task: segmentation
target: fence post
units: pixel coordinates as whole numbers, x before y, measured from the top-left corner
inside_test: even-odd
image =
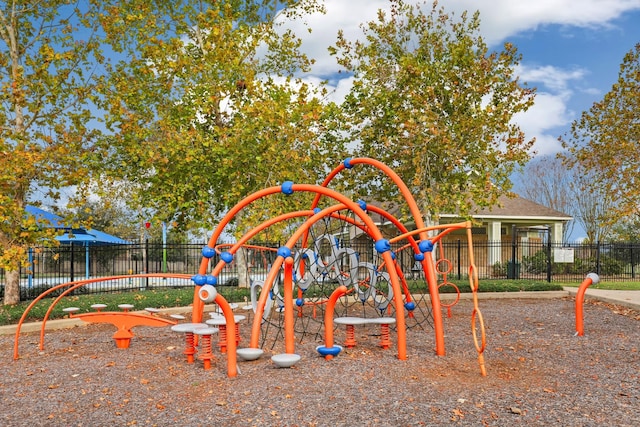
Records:
[[[552,270],[552,254],[551,239],[550,232],[548,232],[547,237],[547,249],[548,247],[547,254],[547,282],[551,284]]]
[[[145,249],[144,247],[145,255],[145,273],[148,274],[149,272],[149,242],[148,238],[146,239],[145,240]],[[149,278],[145,276],[145,288],[148,289],[149,287]]]
[[[74,280],[74,244],[75,243],[71,242],[70,247],[70,281],[73,282]]]
[[[632,242],[630,245],[630,257],[631,269],[631,273],[632,279],[635,279],[635,270],[634,255],[633,251],[634,245]]]
[[[461,280],[461,241],[459,238],[457,241],[457,261],[458,259],[457,266],[457,279],[460,280]]]
[[[601,274],[600,261],[600,243],[599,240],[596,244],[596,272],[599,276]]]
[[[517,273],[516,258],[516,252],[517,254],[516,247],[517,243],[516,228],[515,223],[512,227],[512,237],[511,264],[507,266],[507,279],[517,279],[518,277]]]

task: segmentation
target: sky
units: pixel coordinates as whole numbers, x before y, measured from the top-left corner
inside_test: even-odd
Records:
[[[506,41],[514,44],[523,57],[518,71],[521,81],[538,89],[534,107],[514,118],[528,138],[536,138],[534,149],[538,155],[554,154],[562,150],[558,137],[569,131],[571,123],[607,93],[618,77],[619,67],[625,54],[640,42],[640,0],[440,0],[439,5],[458,16],[463,11],[480,10],[481,34],[491,49],[500,50]],[[317,61],[307,79],[330,79],[334,90],[333,98],[339,100],[349,91],[350,79],[335,75],[338,68],[333,57],[329,56],[327,48],[335,42],[338,29],[342,29],[348,38],[361,38],[360,23],[374,19],[378,9],[387,9],[389,2],[385,0],[325,0],[326,14],[314,14],[304,19],[313,32],[309,33],[299,27],[294,29],[303,39],[303,49]]]

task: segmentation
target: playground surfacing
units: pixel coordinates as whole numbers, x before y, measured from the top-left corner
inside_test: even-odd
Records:
[[[38,351],[38,336],[30,333],[22,337],[20,360],[11,360],[12,336],[0,336],[3,353],[0,362],[0,417],[5,425],[151,425],[362,426],[477,425],[609,425],[630,426],[640,424],[640,326],[638,314],[599,303],[585,305],[585,337],[575,337],[574,305],[571,299],[541,300],[483,300],[482,307],[487,334],[486,377],[480,375],[469,325],[472,302],[462,300],[444,320],[447,356],[435,356],[433,333],[415,327],[407,331],[407,360],[398,360],[394,345],[386,351],[377,346],[379,329],[371,326],[356,329],[357,346],[328,361],[320,357],[314,348],[319,344],[312,336],[296,343],[296,352],[303,358],[291,369],[276,369],[268,356],[282,350],[267,348],[264,356],[255,362],[239,362],[240,372],[236,379],[226,376],[225,356],[217,352],[212,369],[204,372],[201,361],[189,366],[182,353],[183,338],[167,328],[137,327],[129,349],[116,349],[112,338],[113,326],[91,325],[47,333],[45,351]],[[336,343],[341,344],[345,334],[342,328],[336,329]],[[240,328],[246,343],[248,328]]]

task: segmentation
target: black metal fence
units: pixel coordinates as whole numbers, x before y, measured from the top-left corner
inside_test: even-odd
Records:
[[[598,273],[603,280],[614,281],[638,280],[640,273],[640,243],[612,243],[557,245],[537,242],[493,242],[479,241],[473,243],[473,255],[480,279],[507,279],[540,280],[562,282],[579,282],[590,272]],[[21,270],[21,287],[23,291],[23,299],[32,299],[45,288],[75,280],[143,273],[178,273],[191,275],[197,273],[202,257],[203,244],[165,244],[147,241],[145,244],[88,246],[66,245],[54,248],[33,248],[29,253],[31,267]],[[450,240],[442,243],[436,252],[437,258],[448,259],[437,264],[437,269],[451,278],[462,279],[467,277],[470,259],[466,240]],[[105,292],[161,286],[180,287],[193,285],[189,279],[132,278],[123,280],[110,280],[91,285],[94,292]],[[269,244],[260,244],[264,249],[247,250],[247,262],[252,276],[264,275],[275,258],[279,243]],[[396,255],[405,276],[409,278],[419,278],[422,273],[417,267],[411,250],[395,247]],[[369,242],[352,247],[358,254],[360,261],[375,261],[376,254],[373,245]],[[219,284],[237,284],[236,262],[225,267],[219,276]],[[0,287],[4,285],[5,277],[4,271],[0,270]]]

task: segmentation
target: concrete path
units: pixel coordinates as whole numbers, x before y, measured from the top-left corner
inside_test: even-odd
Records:
[[[585,299],[591,298],[605,302],[620,305],[640,311],[640,291],[632,290],[607,290],[591,288],[587,288],[585,295]],[[575,296],[578,291],[578,287],[564,287],[564,290],[573,296]]]

